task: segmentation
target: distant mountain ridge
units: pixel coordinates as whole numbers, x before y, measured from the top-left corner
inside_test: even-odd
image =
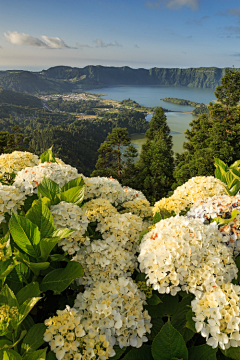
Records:
[[[18,70],[14,70],[0,71],[0,88],[33,94],[48,93],[61,93],[75,91],[82,91],[91,89],[111,86],[128,85],[142,85],[149,86],[153,85],[172,86],[183,86],[203,88],[214,88],[220,84],[220,80],[225,73],[225,69],[213,67],[206,67],[182,69],[178,68],[170,68],[134,69],[127,66],[119,67],[109,67],[97,65],[97,66],[90,65],[83,68],[72,67],[68,66],[57,66],[38,72],[34,72]]]

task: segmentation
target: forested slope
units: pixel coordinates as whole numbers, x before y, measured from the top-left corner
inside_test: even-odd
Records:
[[[171,68],[133,69],[127,66],[121,67],[116,67],[96,66],[90,65],[83,68],[79,68],[66,66],[57,66],[39,72],[21,71],[0,71],[0,86],[1,88],[34,94],[41,93],[61,93],[75,91],[79,91],[109,86],[128,85],[142,85],[183,86],[205,88],[214,88],[220,84],[220,80],[225,73],[225,69],[210,67],[191,68],[187,69]]]
[[[42,108],[41,102],[38,98],[23,94],[4,90],[0,92],[0,131],[8,131],[11,133],[12,129],[15,125],[19,125],[22,130],[24,136],[30,138],[30,145],[36,154],[40,154],[53,145],[55,154],[65,162],[77,168],[81,172],[88,176],[94,170],[98,155],[97,151],[103,141],[104,142],[108,134],[113,128],[118,127],[127,128],[128,133],[145,133],[149,126],[149,122],[145,120],[145,113],[132,110],[122,110],[117,113],[102,112],[100,117],[92,119],[77,119],[76,116],[67,113],[51,112]]]

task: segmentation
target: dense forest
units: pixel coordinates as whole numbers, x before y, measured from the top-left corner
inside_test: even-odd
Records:
[[[35,72],[16,70],[15,71],[9,70],[0,72],[0,87],[6,89],[34,94],[64,93],[74,91],[80,91],[110,86],[127,85],[183,86],[205,88],[214,88],[220,84],[220,80],[224,76],[226,69],[211,67],[190,68],[186,69],[172,68],[133,69],[127,66],[121,67],[116,67],[96,66],[90,65],[83,68],[64,66],[56,66],[39,72]]]
[[[55,154],[67,163],[75,167],[87,177],[94,170],[98,155],[97,151],[101,143],[104,142],[108,134],[116,127],[121,127],[126,128],[129,134],[136,133],[145,133],[149,127],[149,122],[145,120],[146,113],[133,110],[129,110],[123,109],[117,113],[101,112],[101,116],[91,119],[83,119],[79,120],[76,116],[69,113],[52,112],[42,108],[41,101],[35,97],[15,92],[5,90],[0,92],[0,131],[7,131],[11,133],[14,126],[18,124],[24,136],[30,139],[29,145],[37,155],[41,153],[53,145]],[[65,111],[72,111],[76,112],[79,110],[87,112],[91,107],[96,105],[94,101],[87,101],[79,102],[79,107],[73,102],[64,101],[64,105],[69,106]],[[50,103],[62,104],[61,100]]]

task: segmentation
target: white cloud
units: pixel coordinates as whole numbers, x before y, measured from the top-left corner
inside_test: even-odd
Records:
[[[154,9],[156,9],[162,4],[164,4],[167,8],[175,10],[178,10],[185,6],[189,7],[193,11],[198,9],[199,5],[199,0],[159,0],[154,2],[150,1],[147,2],[143,5],[150,7]]]
[[[57,37],[50,37],[43,35],[41,36],[44,41],[45,39],[45,42],[47,42],[48,47],[54,49],[66,48],[70,48],[70,46],[66,45],[64,42],[64,41]]]
[[[109,47],[114,46],[121,47],[123,46],[116,41],[113,42],[115,43],[109,43],[107,44],[102,41],[103,40],[97,39],[92,41],[95,43],[96,43],[96,47]]]
[[[41,37],[44,41],[40,39],[24,33],[19,33],[16,31],[8,31],[8,33],[4,33],[4,36],[6,40],[15,45],[27,45],[34,46],[42,48],[55,49],[67,48],[71,48],[71,47],[65,44],[64,41],[57,37],[50,37],[43,35]]]

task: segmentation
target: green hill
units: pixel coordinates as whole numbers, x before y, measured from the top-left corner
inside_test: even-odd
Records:
[[[1,88],[0,89],[0,105],[6,105],[6,104],[19,106],[33,108],[37,108],[41,109],[42,108],[42,104],[40,99],[34,96],[32,96],[28,94],[24,94],[22,93],[9,90],[5,90]]]
[[[83,68],[64,66],[60,66],[52,67],[47,70],[43,70],[39,72],[21,71],[0,71],[0,87],[6,89],[34,94],[45,93],[64,93],[74,91],[81,91],[109,86],[128,85],[142,85],[149,86],[153,85],[170,86],[183,86],[205,88],[214,88],[220,84],[220,79],[225,73],[225,69],[213,67],[205,67],[184,69],[172,68],[133,69],[127,66],[121,67],[94,66],[90,65]]]

